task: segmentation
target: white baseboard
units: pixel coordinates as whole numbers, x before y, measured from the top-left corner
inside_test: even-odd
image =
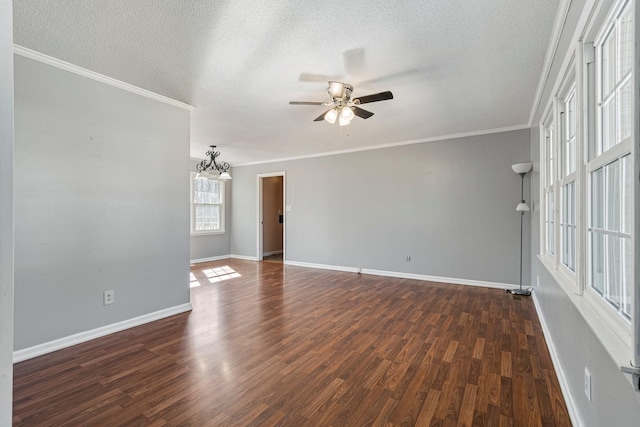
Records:
[[[504,289],[510,289],[517,288],[519,285],[493,282],[455,278],[408,273],[384,271],[371,269],[362,269],[360,273],[388,277],[401,278],[442,283],[463,285],[481,287]]]
[[[203,258],[190,260],[190,264],[194,264],[208,262],[220,260],[227,259],[231,258],[231,255],[220,255],[222,256],[218,256]]]
[[[401,278],[442,283],[457,284],[462,285],[493,288],[504,289],[510,289],[517,288],[519,285],[465,279],[453,278],[410,273],[386,271],[371,269],[352,267],[328,265],[294,261],[285,261],[285,265],[290,265],[304,267],[340,271],[358,273],[397,278]]]
[[[275,251],[265,252],[264,251],[263,256],[268,256],[282,254],[283,252],[283,250],[277,250]]]
[[[230,257],[229,258],[245,260],[254,261],[258,261],[258,258],[254,256],[248,256],[232,254],[228,256]]]
[[[312,263],[303,262],[286,260],[283,264],[302,267],[311,268],[330,270],[358,273],[358,268],[350,267],[329,265]]]
[[[572,424],[577,427],[580,427],[585,425],[579,415],[579,413],[568,383],[566,375],[559,360],[558,355],[551,336],[550,330],[541,311],[535,291],[532,294],[534,304],[543,332],[545,341],[550,354],[567,408]]]
[[[19,362],[72,346],[117,332],[154,321],[192,310],[192,303],[186,303],[177,306],[171,307],[126,320],[68,336],[13,352],[13,363]]]

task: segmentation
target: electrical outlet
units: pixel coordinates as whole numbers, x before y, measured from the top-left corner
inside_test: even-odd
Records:
[[[107,290],[103,292],[103,302],[105,306],[108,305],[113,304],[115,301],[115,294],[114,290]]]
[[[589,402],[593,401],[592,400],[592,379],[590,371],[585,366],[584,375],[584,390]]]
[[[540,277],[538,274],[536,277],[536,286],[539,287],[540,285]]]
[[[407,262],[411,262],[411,256],[407,256],[406,259]]]

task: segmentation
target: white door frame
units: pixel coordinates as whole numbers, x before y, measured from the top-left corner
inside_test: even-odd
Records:
[[[279,172],[257,174],[257,248],[256,257],[258,261],[263,260],[263,211],[262,207],[263,199],[263,178],[282,176],[283,178],[283,204],[282,208],[283,222],[283,264],[286,259],[286,214],[285,210],[286,202],[286,175],[284,170]]]

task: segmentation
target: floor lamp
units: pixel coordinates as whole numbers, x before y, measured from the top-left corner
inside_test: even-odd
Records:
[[[530,296],[531,294],[531,288],[523,289],[522,285],[523,263],[523,221],[525,212],[530,210],[524,199],[524,177],[532,169],[532,163],[520,163],[512,165],[512,168],[514,172],[520,175],[521,179],[521,198],[519,203],[516,208],[516,212],[520,212],[520,265],[519,288],[510,290],[513,295]]]

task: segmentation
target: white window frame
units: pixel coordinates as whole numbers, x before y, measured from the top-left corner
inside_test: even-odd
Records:
[[[578,230],[577,225],[579,201],[579,183],[577,179],[579,167],[578,132],[579,126],[577,94],[575,77],[572,72],[564,86],[562,100],[559,105],[558,136],[559,146],[557,151],[559,154],[557,158],[558,170],[556,185],[558,189],[558,216],[556,221],[559,237],[556,243],[556,263],[563,272],[568,275],[568,279],[576,286],[576,273],[578,266]],[[573,224],[569,225],[565,223],[566,206],[565,195],[565,188],[573,182],[573,209],[574,213]],[[567,243],[565,239],[565,229],[573,229],[574,238],[573,247],[573,268],[566,264],[564,259]],[[573,139],[573,145],[574,171],[567,173],[568,151],[568,142]],[[573,100],[574,116],[573,130],[572,135],[568,133],[570,117],[568,113],[571,100]]]
[[[225,234],[225,212],[226,208],[225,187],[226,182],[223,180],[218,180],[220,184],[220,196],[221,200],[220,207],[220,228],[217,230],[203,230],[201,231],[195,230],[195,207],[196,203],[194,203],[194,180],[197,173],[195,172],[190,172],[190,236],[197,236]],[[215,178],[208,178],[211,180],[215,180]]]
[[[585,24],[575,50],[568,51],[563,64],[564,78],[560,81],[556,81],[553,90],[557,97],[547,107],[540,123],[540,245],[538,259],[567,295],[618,366],[624,369],[629,366],[629,359],[636,366],[640,366],[640,279],[640,270],[635,265],[640,258],[640,243],[635,231],[640,223],[638,216],[640,185],[638,178],[640,124],[634,119],[630,136],[603,153],[598,153],[595,148],[602,129],[599,86],[600,82],[599,58],[595,53],[603,38],[627,7],[635,8],[634,41],[638,38],[638,24],[640,16],[640,6],[634,3],[640,0],[612,0],[594,4],[593,9],[584,12]],[[590,227],[591,203],[590,173],[628,154],[632,171],[631,195],[630,205],[632,209],[630,229],[632,276],[630,321],[590,288]],[[566,100],[567,79],[573,72],[575,76],[576,94],[576,170],[575,174],[576,190],[576,267],[574,275],[566,274],[569,270],[559,261],[561,250],[556,234],[555,255],[546,252],[546,192],[550,188],[546,181],[549,172],[545,136],[550,132],[560,142],[558,105]],[[640,87],[640,78],[637,74],[640,67],[636,62],[640,48],[636,47],[633,58],[632,84],[633,100],[632,119],[637,117],[640,107],[639,97],[636,92]],[[554,226],[559,233],[560,201],[559,191],[555,191]],[[553,172],[558,174],[558,181],[570,182],[573,173],[565,177],[562,168],[556,168]],[[555,150],[556,165],[564,160],[562,154]],[[613,86],[617,90],[627,83],[617,80]],[[616,121],[620,119],[620,115],[616,114]]]
[[[562,283],[569,285],[566,291],[581,295],[583,286],[577,279],[580,265],[580,246],[581,242],[579,228],[580,184],[578,178],[581,168],[580,158],[581,154],[580,146],[582,133],[580,129],[581,125],[579,101],[574,61],[572,57],[569,67],[569,71],[560,87],[559,92],[561,96],[555,97],[545,118],[541,124],[541,156],[542,162],[541,177],[543,181],[541,185],[541,242],[540,252],[547,266],[562,277]],[[575,197],[575,257],[573,270],[563,263],[564,242],[562,233],[564,214],[563,194],[564,186],[575,181],[574,187]],[[566,104],[570,97],[575,97],[576,118],[575,127],[575,170],[569,174],[564,175],[566,156]],[[553,248],[549,244],[549,237],[553,238]],[[553,207],[549,206],[549,201],[553,202]]]
[[[595,154],[592,159],[586,159],[585,169],[587,188],[586,196],[587,200],[586,215],[588,219],[585,229],[587,252],[585,259],[586,267],[586,285],[585,297],[603,317],[609,323],[630,343],[631,333],[630,319],[626,318],[592,287],[591,260],[592,247],[591,242],[591,193],[592,173],[616,161],[620,162],[623,157],[631,153],[633,133],[619,142],[617,132],[620,126],[616,123],[615,128],[616,133],[614,145],[608,148],[604,148],[603,135],[603,118],[602,69],[601,65],[602,57],[602,46],[606,38],[614,31],[617,38],[620,29],[618,25],[620,16],[631,9],[632,2],[628,0],[618,2],[612,10],[594,41],[595,50],[596,108],[596,137],[593,141],[596,145],[595,149],[587,150]],[[632,79],[632,71],[627,76],[620,79],[616,76],[612,92],[616,103],[619,89]],[[621,233],[594,229],[595,233],[632,239],[632,233]],[[616,114],[616,122],[620,117]],[[632,303],[631,312],[634,308]],[[615,71],[617,75],[617,65]]]
[[[557,252],[556,225],[556,213],[557,205],[556,201],[555,168],[557,156],[556,131],[554,110],[549,113],[543,123],[541,135],[542,171],[541,175],[542,183],[541,188],[542,192],[541,201],[542,208],[541,217],[542,221],[541,226],[541,252],[548,261],[552,263],[554,270],[557,266],[555,253]],[[553,205],[549,207],[549,200],[552,200]],[[553,240],[552,245],[549,241],[550,235]]]

